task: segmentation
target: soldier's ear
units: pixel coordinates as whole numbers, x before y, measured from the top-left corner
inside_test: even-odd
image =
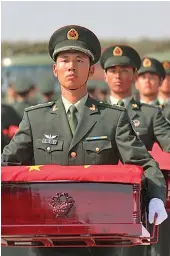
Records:
[[[163,80],[161,77],[159,80],[159,88],[162,84]]]
[[[57,66],[55,62],[53,65],[53,73],[55,77],[58,77],[57,68]]]
[[[134,76],[134,83],[137,90],[139,90],[138,87],[138,80],[139,76],[137,72],[138,71],[135,71]]]
[[[138,74],[136,70],[134,72],[134,76],[133,80],[135,83],[138,79]]]
[[[94,65],[91,65],[89,71],[89,76],[93,76],[95,71],[95,69]]]
[[[104,79],[107,84],[108,79],[107,81],[107,70],[104,70]]]

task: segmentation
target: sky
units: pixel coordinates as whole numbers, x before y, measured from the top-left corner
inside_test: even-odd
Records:
[[[55,30],[65,25],[75,24],[85,26],[91,30],[101,39],[107,39],[111,38],[122,39],[131,39],[135,40],[144,37],[149,37],[154,39],[163,38],[170,38],[170,30],[169,26],[170,22],[169,14],[170,6],[170,2],[151,2],[146,1],[118,2],[114,1],[110,2],[91,1],[59,2],[61,1],[47,2],[35,1],[21,2],[17,1],[9,2],[1,1],[1,40],[16,41],[22,40],[31,41],[36,41],[49,40],[50,37]]]

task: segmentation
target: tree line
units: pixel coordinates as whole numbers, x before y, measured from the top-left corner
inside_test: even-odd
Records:
[[[144,38],[142,39],[133,41],[127,40],[109,40],[101,41],[101,44],[103,48],[113,44],[124,44],[129,45],[135,48],[139,53],[142,56],[146,55],[147,53],[158,52],[170,51],[170,39],[162,39],[160,40]],[[1,54],[2,58],[5,57],[9,57],[18,54],[47,54],[48,52],[48,42],[26,42],[22,41],[18,42],[11,42],[3,41],[1,45]]]

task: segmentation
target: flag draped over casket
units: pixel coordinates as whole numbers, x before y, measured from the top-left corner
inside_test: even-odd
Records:
[[[108,165],[100,165],[71,166],[43,165],[37,165],[35,166],[12,166],[2,167],[1,178],[2,182],[19,182],[23,181],[27,182],[36,181],[54,181],[59,180],[63,181],[68,180],[66,181],[95,182],[109,182],[126,183],[139,184],[141,181],[141,177],[143,172],[143,168],[132,165],[110,166],[108,171]]]

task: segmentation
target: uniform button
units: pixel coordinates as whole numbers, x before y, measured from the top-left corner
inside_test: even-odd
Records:
[[[97,147],[96,150],[96,152],[99,152],[100,150],[101,149]]]
[[[50,151],[51,148],[49,147],[47,147],[47,151]]]
[[[77,156],[76,152],[71,152],[71,157],[74,158]]]

